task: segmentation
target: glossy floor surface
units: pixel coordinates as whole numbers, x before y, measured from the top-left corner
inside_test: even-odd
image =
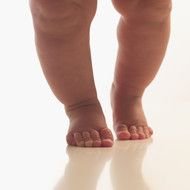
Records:
[[[68,147],[66,150],[68,158],[67,164],[63,167],[65,168],[62,176],[56,185],[55,190],[76,190],[80,189],[87,190],[127,190],[125,189],[134,190],[165,190],[169,189],[176,190],[181,189],[186,190],[190,189],[189,179],[190,173],[190,166],[189,162],[190,158],[190,151],[189,147],[190,141],[189,134],[190,136],[190,123],[188,120],[189,108],[190,104],[179,103],[177,106],[162,105],[163,109],[162,113],[156,114],[153,122],[155,134],[152,138],[147,140],[122,142],[116,141],[114,147],[110,149],[89,149]],[[162,115],[160,119],[158,114]]]
[[[0,190],[113,190],[190,190],[190,184],[190,83],[190,34],[190,27],[187,23],[190,17],[189,8],[190,4],[188,0],[180,1],[174,0],[172,19],[172,32],[167,52],[161,68],[155,80],[146,91],[143,101],[146,114],[150,125],[154,130],[154,134],[151,139],[139,141],[115,142],[113,148],[94,148],[96,149],[67,147],[65,139],[68,123],[63,107],[55,98],[45,80],[40,68],[34,46],[31,17],[25,0],[18,1],[5,1],[1,7],[0,18],[7,18],[6,22],[2,22],[1,48],[3,52],[0,57],[1,68],[0,73],[0,84],[1,88],[0,101]],[[109,90],[112,79],[117,46],[115,35],[115,28],[118,17],[109,0],[99,1],[98,11],[92,27],[92,53],[94,72],[98,92],[109,127],[112,128],[112,122],[109,98]],[[7,10],[12,11],[12,16],[8,16]],[[13,23],[13,14],[16,21]]]

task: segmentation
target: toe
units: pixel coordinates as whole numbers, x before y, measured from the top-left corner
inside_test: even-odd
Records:
[[[67,143],[72,146],[76,146],[76,144],[73,133],[71,132],[69,132],[66,137]]]
[[[148,127],[143,127],[143,130],[146,138],[149,138],[150,137],[150,133]]]
[[[143,127],[142,126],[138,126],[137,128],[137,132],[139,136],[139,139],[145,139],[146,137],[144,133]]]
[[[102,146],[107,147],[111,147],[113,144],[113,136],[111,130],[107,128],[103,128],[100,130],[100,134],[102,142]]]
[[[96,147],[101,147],[101,139],[98,131],[97,131],[93,129],[91,129],[90,132],[91,138],[93,141],[93,146]]]
[[[80,134],[82,133],[77,132],[73,134],[75,135],[74,136],[76,144],[76,145],[80,147],[84,147],[84,140],[82,135]]]
[[[148,127],[150,134],[151,136],[153,133],[153,132],[152,128]]]
[[[88,131],[84,131],[83,133],[82,131],[82,134],[85,146],[88,147],[92,147],[93,143],[92,138],[91,140],[90,133]]]
[[[140,139],[139,138],[139,134],[137,132],[137,127],[133,125],[134,126],[130,126],[129,129],[128,129],[131,135],[131,139],[134,140]]]
[[[126,140],[130,139],[131,136],[128,130],[128,127],[124,124],[120,124],[116,127],[116,131],[117,137],[119,140]]]

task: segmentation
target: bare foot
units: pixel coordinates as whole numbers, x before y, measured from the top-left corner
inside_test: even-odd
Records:
[[[70,125],[66,139],[68,144],[73,146],[88,147],[111,147],[113,144],[113,137],[111,131],[107,127],[105,119],[99,102],[97,99],[91,99],[86,101],[78,103],[78,104],[70,106],[66,108],[66,112],[70,120]]]
[[[150,137],[153,133],[152,129],[148,126],[147,121],[145,117],[142,105],[141,97],[133,96],[132,96],[125,92],[124,88],[117,88],[113,85],[112,84],[111,97],[111,101],[113,112],[113,124],[116,135],[119,140],[130,140],[145,139]]]

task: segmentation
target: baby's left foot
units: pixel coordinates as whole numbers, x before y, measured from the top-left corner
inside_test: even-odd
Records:
[[[113,126],[117,136],[118,140],[133,140],[144,139],[148,138],[153,134],[153,130],[148,126],[144,113],[142,105],[141,97],[129,96],[128,94],[130,93],[125,93],[125,91],[126,90],[117,88],[113,86],[112,85],[111,97],[111,101],[113,112]]]

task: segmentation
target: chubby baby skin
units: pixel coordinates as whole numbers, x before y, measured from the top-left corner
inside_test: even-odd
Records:
[[[30,0],[30,6],[35,34],[35,38],[36,48],[42,69],[49,85],[55,95],[64,106],[65,110],[70,122],[66,139],[68,144],[72,146],[87,147],[111,147],[114,141],[113,134],[106,124],[106,120],[98,98],[93,75],[91,55],[89,39],[90,39],[90,26],[96,12],[97,4],[96,0],[59,0],[55,1],[49,0]],[[112,0],[113,4],[115,8],[121,16],[117,28],[118,50],[113,81],[110,94],[110,100],[113,113],[113,129],[118,140],[137,140],[149,138],[154,133],[148,123],[143,110],[142,99],[145,90],[152,81],[158,71],[164,57],[169,39],[170,27],[171,0],[159,0],[155,1],[149,0]]]

